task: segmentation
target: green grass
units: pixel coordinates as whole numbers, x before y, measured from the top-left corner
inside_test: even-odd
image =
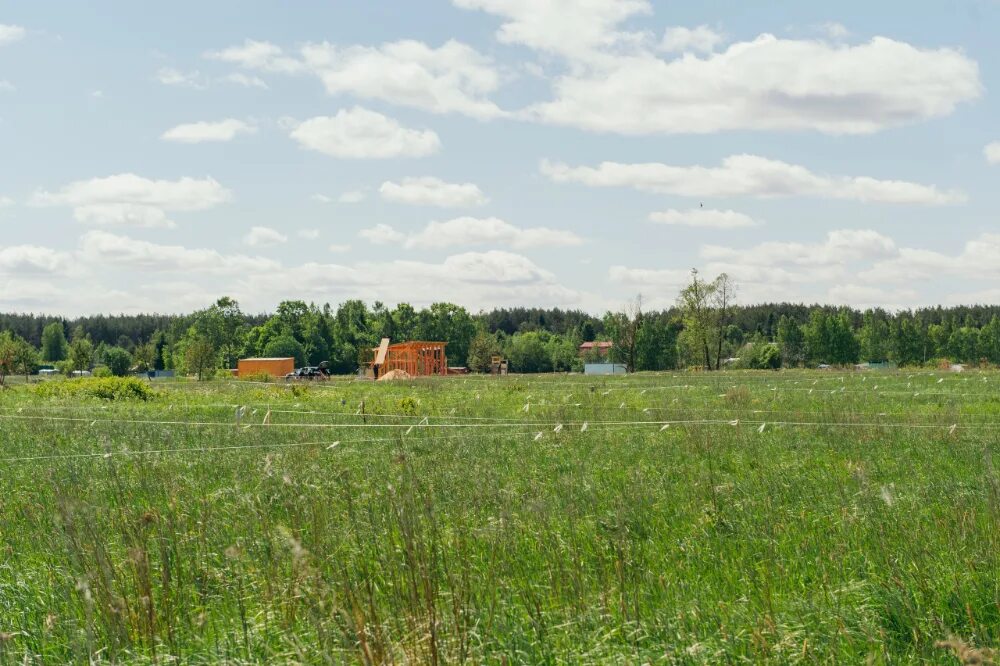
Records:
[[[976,647],[1000,647],[1000,373],[810,373],[640,374],[628,377],[466,377],[376,384],[341,380],[313,386],[262,385],[236,382],[162,383],[145,402],[125,392],[19,386],[0,393],[0,662],[367,663],[958,663],[935,643],[954,635]]]

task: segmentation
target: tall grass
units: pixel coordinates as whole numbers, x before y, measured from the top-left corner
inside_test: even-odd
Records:
[[[0,397],[0,662],[43,662],[560,663],[952,663],[1000,646],[1000,483],[996,469],[1000,375],[883,374],[871,376],[786,372],[687,376],[458,378],[385,384],[334,382],[314,387],[261,386],[235,382],[165,384],[145,400],[103,400],[90,394],[17,388]],[[444,423],[481,426],[437,428]]]

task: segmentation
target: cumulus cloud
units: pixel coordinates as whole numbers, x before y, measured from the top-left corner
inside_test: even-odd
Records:
[[[366,196],[365,192],[361,190],[355,190],[351,191],[346,191],[340,194],[337,201],[340,203],[352,204],[359,203],[365,200]]]
[[[68,206],[73,208],[74,218],[80,223],[103,226],[128,226],[152,228],[172,228],[176,224],[167,217],[166,211],[195,211],[208,209],[230,200],[232,193],[212,178],[197,179],[186,177],[174,181],[149,179],[129,173],[72,182],[55,192],[37,191],[30,200],[33,206]]]
[[[22,26],[6,24],[0,24],[0,46],[21,40],[26,34],[26,30]]]
[[[176,228],[176,223],[168,218],[166,212],[160,207],[130,203],[102,203],[77,206],[73,211],[74,218],[80,223],[98,226],[127,226],[143,228]]]
[[[939,251],[914,248],[901,248],[898,255],[876,263],[869,269],[858,275],[864,281],[904,284],[919,281],[935,280],[946,277],[957,277],[974,284],[981,284],[983,280],[993,280],[1000,279],[1000,263],[996,262],[1000,254],[1000,234],[985,233],[965,243],[961,252],[954,256]]]
[[[232,64],[245,68],[281,73],[296,73],[302,71],[303,67],[302,62],[293,57],[286,55],[280,47],[269,42],[247,39],[243,44],[216,51],[211,51],[205,54],[207,58]]]
[[[679,269],[652,269],[630,268],[619,265],[609,268],[609,278],[612,282],[634,288],[636,287],[648,289],[654,288],[660,290],[678,290],[690,281],[690,271]]]
[[[460,217],[447,221],[430,223],[422,230],[405,238],[405,246],[412,248],[428,248],[464,245],[508,245],[514,248],[549,247],[547,248],[574,246],[580,245],[584,240],[573,232],[542,227],[528,228],[521,228],[494,217],[486,218]]]
[[[395,202],[416,205],[426,205],[442,207],[464,207],[479,206],[488,202],[488,198],[484,195],[478,186],[472,183],[449,183],[434,177],[407,177],[400,183],[385,181],[379,189],[382,198]]]
[[[201,90],[209,88],[214,83],[224,83],[238,85],[242,87],[268,89],[267,83],[258,77],[241,72],[234,72],[218,78],[212,79],[195,70],[188,72],[184,72],[172,67],[163,67],[156,71],[155,79],[162,84],[170,86],[185,87]]]
[[[431,130],[420,130],[403,127],[399,122],[382,114],[359,107],[341,111],[334,116],[315,117],[294,125],[289,135],[303,147],[339,158],[372,159],[402,157],[420,157],[436,153],[440,148],[440,140],[437,134]]]
[[[253,247],[267,247],[287,242],[288,237],[280,232],[272,228],[260,226],[254,226],[243,238],[243,242],[247,245]]]
[[[351,250],[351,246],[347,244],[332,244],[328,246],[328,251],[334,253],[345,253]]]
[[[701,25],[694,28],[674,27],[667,28],[660,45],[661,51],[674,52],[691,52],[710,53],[725,40],[724,36],[705,25]]]
[[[19,245],[13,246],[0,247],[0,273],[8,275],[41,274],[53,274],[66,272],[71,264],[71,258],[68,253],[34,245]]]
[[[300,238],[308,240],[314,240],[318,239],[320,235],[320,230],[311,228],[309,229],[301,229],[295,234]]]
[[[327,204],[331,203],[333,200],[332,198],[326,195],[319,193],[314,194],[309,197],[313,201],[318,203]]]
[[[716,245],[706,245],[701,248],[700,254],[702,258],[712,261],[740,262],[752,265],[768,266],[784,264],[794,264],[810,266],[818,265],[843,264],[853,261],[891,256],[897,252],[896,243],[890,238],[873,230],[862,230],[842,229],[828,232],[824,242],[815,244],[792,242],[764,242],[750,248],[735,248]]]
[[[258,130],[254,125],[238,119],[231,118],[220,121],[213,122],[203,121],[178,125],[164,132],[161,136],[162,140],[185,143],[220,142],[229,142],[239,134],[252,134]]]
[[[163,67],[157,70],[155,77],[157,81],[164,85],[172,86],[187,87],[198,89],[203,89],[207,87],[208,83],[207,79],[198,71],[184,72],[172,67]]]
[[[516,0],[452,0],[454,5],[462,9],[481,10],[506,19],[497,32],[497,39],[503,43],[524,45],[537,50],[574,58],[587,58],[596,50],[612,47],[619,43],[632,41],[633,36],[617,30],[617,26],[630,17],[651,13],[650,3],[644,0]]]
[[[5,196],[0,196],[0,209],[10,207],[14,205],[14,201],[12,198]]]
[[[94,230],[86,233],[81,238],[77,255],[88,264],[104,267],[126,268],[147,271],[217,274],[243,274],[258,271],[273,271],[281,267],[278,263],[264,258],[241,255],[225,255],[215,250],[152,243],[104,231]]]
[[[15,92],[16,88],[13,84],[6,80],[0,79],[0,93]]]
[[[269,89],[267,83],[262,79],[256,76],[249,75],[239,72],[235,72],[222,77],[221,81],[249,88]]]
[[[753,227],[761,225],[748,215],[731,210],[722,210],[699,208],[686,210],[671,209],[651,213],[648,219],[659,224],[696,227],[700,228],[731,229]]]
[[[1000,164],[1000,141],[995,141],[988,144],[984,149],[984,156],[989,164]]]
[[[391,244],[403,242],[406,238],[405,234],[398,231],[389,225],[381,223],[371,228],[360,230],[358,236],[374,244]]]
[[[343,47],[329,43],[307,44],[301,50],[304,67],[318,77],[329,94],[350,94],[367,99],[374,99],[437,113],[455,112],[482,119],[494,118],[503,115],[503,111],[487,97],[499,87],[500,78],[490,59],[467,45],[451,40],[436,48],[415,40],[401,40],[376,47],[360,46]]]
[[[565,164],[542,161],[541,172],[556,182],[576,182],[597,187],[630,187],[644,191],[694,197],[719,197],[750,196],[764,198],[799,196],[887,203],[936,205],[958,203],[965,200],[965,194],[955,191],[941,191],[937,187],[897,180],[881,180],[865,176],[833,176],[813,173],[805,167],[758,156],[745,154],[729,156],[717,167],[667,165],[660,163],[645,163],[629,164],[605,162],[596,167],[572,167]]]
[[[730,44],[725,50],[699,57],[689,52],[675,59],[664,59],[646,51],[602,58],[584,67],[578,63],[553,83],[554,98],[526,109],[526,116],[543,122],[595,131],[639,135],[643,134],[707,133],[731,130],[812,130],[833,134],[862,134],[951,114],[959,104],[977,99],[983,93],[977,63],[955,48],[924,49],[881,36],[857,45],[832,44],[827,41],[784,39],[765,34],[753,40]]]
[[[71,182],[56,192],[38,191],[33,195],[32,204],[41,206],[62,205],[75,207],[108,203],[132,203],[159,207],[168,210],[187,211],[204,210],[230,200],[233,194],[211,177],[200,179],[184,177],[174,181],[149,179],[130,173],[124,173],[106,177]]]

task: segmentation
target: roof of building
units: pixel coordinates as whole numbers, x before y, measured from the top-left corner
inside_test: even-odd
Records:
[[[241,361],[281,361],[294,360],[294,357],[251,357],[253,358],[238,359]]]
[[[582,343],[579,347],[581,349],[594,349],[592,348],[607,349],[613,347],[613,342],[609,341],[594,341],[592,342],[586,342]]]

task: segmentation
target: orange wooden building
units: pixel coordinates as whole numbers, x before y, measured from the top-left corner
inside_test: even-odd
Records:
[[[288,374],[295,371],[295,359],[291,357],[285,358],[257,358],[239,359],[238,366],[237,376],[244,377],[258,373],[265,373],[277,378],[281,378]]]
[[[386,373],[397,369],[402,370],[413,376],[447,375],[448,369],[445,348],[447,343],[443,342],[421,341],[413,341],[391,344],[389,338],[383,338],[378,348],[374,349],[374,356],[371,367],[374,378],[378,378]]]

